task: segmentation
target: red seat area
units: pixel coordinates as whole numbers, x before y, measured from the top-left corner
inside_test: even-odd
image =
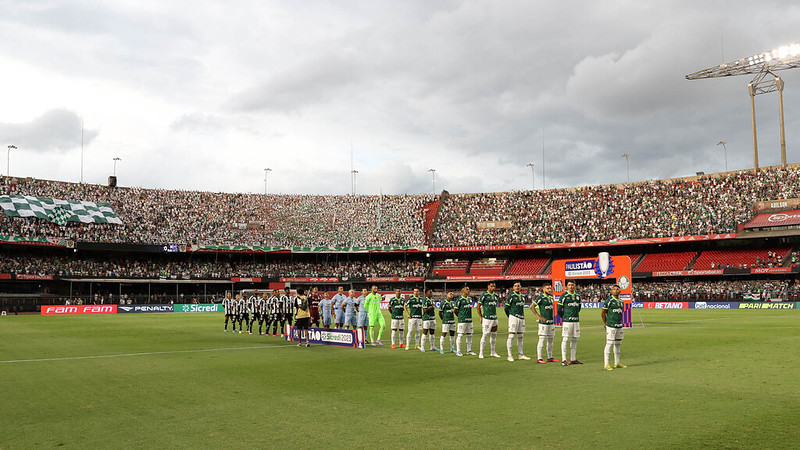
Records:
[[[681,252],[679,253],[655,253],[646,255],[635,271],[640,272],[667,271],[672,271],[685,270],[692,259],[697,252]]]
[[[480,275],[487,276],[502,275],[508,261],[507,259],[487,258],[475,260],[471,265],[470,270],[470,275]]]
[[[702,252],[693,265],[693,269],[719,269],[723,265],[729,268],[741,268],[764,267],[776,267],[780,265],[789,252],[791,248],[766,248],[768,249],[726,250],[711,250]]]
[[[525,259],[520,259],[516,260],[508,271],[508,275],[534,275],[540,273],[545,265],[550,261],[550,258],[529,258]]]
[[[433,276],[443,276],[466,275],[469,264],[469,260],[449,259],[436,261],[434,262],[433,271]]]

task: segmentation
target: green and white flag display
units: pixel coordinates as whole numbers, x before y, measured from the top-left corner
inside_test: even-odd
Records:
[[[0,204],[6,216],[15,217],[34,217],[50,221],[59,225],[64,225],[69,222],[123,224],[114,212],[109,203],[97,203],[85,201],[78,201],[18,195],[1,195]]]

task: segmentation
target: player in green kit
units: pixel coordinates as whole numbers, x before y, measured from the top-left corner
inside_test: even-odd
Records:
[[[525,320],[524,316],[525,302],[525,297],[521,292],[521,284],[518,282],[513,285],[513,289],[506,299],[505,312],[508,317],[509,334],[507,341],[508,361],[513,362],[514,360],[512,354],[513,340],[516,336],[518,359],[523,360],[530,360],[531,358],[525,355],[523,351],[523,339],[525,331]]]
[[[457,330],[456,353],[457,356],[464,356],[461,351],[461,342],[462,336],[466,336],[466,345],[467,355],[476,355],[472,350],[473,322],[472,315],[472,299],[469,295],[470,289],[465,285],[461,290],[461,296],[454,302],[454,312],[458,320]]]
[[[424,347],[421,347],[419,342],[421,338],[423,305],[423,300],[420,296],[420,292],[419,288],[415,288],[412,295],[407,298],[405,304],[405,311],[408,316],[408,331],[406,337],[406,350],[410,349],[413,343],[416,343],[416,348],[422,350],[420,351],[425,352]],[[412,342],[412,333],[415,335],[414,342]]]
[[[423,332],[421,344],[421,348],[425,349],[426,339],[430,339],[430,351],[439,351],[435,346],[435,330],[436,326],[435,313],[435,304],[433,300],[433,291],[429,289],[426,293],[425,297],[423,297],[423,305],[422,326]]]
[[[478,301],[478,313],[481,318],[482,330],[482,336],[480,341],[479,354],[480,359],[484,358],[483,351],[487,336],[490,335],[490,356],[499,358],[501,356],[496,353],[496,343],[498,324],[496,308],[498,304],[498,296],[495,290],[496,286],[494,282],[490,282],[487,287],[487,291],[483,293]]]
[[[377,286],[373,285],[371,289],[371,293],[366,296],[365,303],[365,309],[367,310],[369,317],[370,336],[371,346],[383,345],[380,339],[385,328],[385,321],[380,310],[381,296],[378,292]],[[376,326],[379,327],[376,340],[372,337]]]
[[[558,304],[558,314],[563,319],[562,330],[562,343],[561,347],[562,353],[562,365],[565,366],[572,364],[584,364],[577,360],[577,342],[580,335],[580,330],[579,315],[581,308],[581,296],[575,292],[576,284],[574,281],[567,281],[567,291],[561,295]],[[571,359],[567,361],[567,353],[568,343],[571,344]]]
[[[611,296],[604,302],[601,315],[606,329],[606,343],[604,351],[604,369],[610,372],[614,368],[625,368],[628,367],[620,363],[620,352],[621,342],[623,338],[623,330],[622,317],[623,305],[619,297],[621,290],[619,286],[615,284],[611,289]],[[614,366],[609,365],[609,356],[613,346],[614,358],[615,362]]]
[[[559,362],[553,356],[554,339],[555,329],[553,315],[553,306],[554,300],[550,283],[545,283],[542,287],[542,293],[531,304],[531,309],[539,319],[538,332],[537,361],[540,365],[549,362]],[[547,360],[543,359],[543,352],[545,341],[547,346]]]
[[[455,353],[454,345],[455,323],[455,316],[453,310],[453,292],[448,292],[445,299],[440,304],[439,316],[442,321],[442,333],[440,339],[440,354],[444,354],[444,341],[445,337],[449,332],[450,352]]]
[[[397,288],[394,296],[389,301],[388,306],[391,316],[391,347],[392,349],[396,348],[395,341],[399,330],[399,337],[397,341],[401,349],[406,347],[403,343],[404,338],[403,334],[404,330],[404,299],[402,298],[401,289]]]

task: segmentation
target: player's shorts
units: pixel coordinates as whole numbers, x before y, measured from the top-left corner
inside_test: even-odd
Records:
[[[576,338],[580,338],[580,322],[564,322],[562,326],[562,337]]]
[[[422,329],[422,319],[420,318],[409,318],[408,321],[408,328],[409,332],[417,331]]]
[[[434,318],[433,320],[423,320],[422,327],[423,330],[435,330],[436,326],[436,322]]]
[[[455,331],[455,324],[447,323],[443,323],[442,326],[442,334],[445,334],[452,331]]]
[[[309,318],[305,317],[307,318],[300,318],[296,319],[296,328],[301,329],[308,329],[309,327]]]
[[[233,317],[233,314],[229,313],[225,313],[225,316],[226,318]]]
[[[332,318],[329,316],[323,316],[322,319],[322,325],[325,326],[330,326],[332,323]]]
[[[508,325],[509,333],[524,333],[526,329],[525,326],[525,320],[519,318],[515,316],[510,316],[508,319]]]
[[[370,323],[367,315],[359,315],[358,317],[357,326],[360,327],[368,327]]]
[[[606,326],[606,338],[607,342],[620,341],[623,339],[623,328],[619,328],[611,327]]]
[[[263,320],[262,315],[261,313],[255,313],[253,314],[253,318],[254,322],[256,320],[262,321]]]
[[[391,329],[396,330],[404,330],[405,324],[404,319],[391,319]]]
[[[344,319],[344,326],[355,326],[357,321],[355,315],[346,315]]]
[[[343,324],[344,320],[344,314],[340,311],[336,313],[336,315],[334,321],[337,324]]]
[[[457,324],[457,333],[460,334],[473,334],[473,323],[471,322],[461,322]]]
[[[498,320],[496,319],[485,319],[485,317],[482,321],[482,330],[484,334],[491,332],[491,329],[498,326]]]
[[[541,336],[550,338],[554,338],[555,332],[555,326],[552,324],[538,324],[538,335]]]

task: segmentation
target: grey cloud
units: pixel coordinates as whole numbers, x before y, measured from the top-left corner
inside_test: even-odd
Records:
[[[15,145],[22,151],[46,152],[55,151],[63,152],[81,146],[81,119],[75,112],[63,109],[54,109],[46,112],[29,122],[25,123],[0,123],[0,134],[7,143]],[[84,130],[83,134],[84,144],[88,145],[98,136],[99,130]]]

